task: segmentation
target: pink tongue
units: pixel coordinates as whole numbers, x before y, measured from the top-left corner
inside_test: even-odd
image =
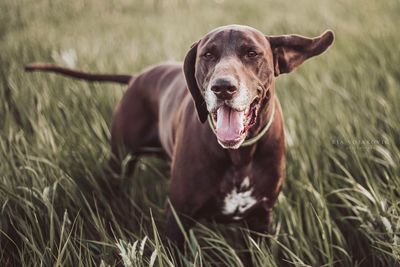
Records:
[[[234,110],[224,105],[218,109],[217,114],[216,134],[218,139],[222,141],[233,141],[237,139],[241,136],[241,132],[244,128],[244,111],[240,112]]]

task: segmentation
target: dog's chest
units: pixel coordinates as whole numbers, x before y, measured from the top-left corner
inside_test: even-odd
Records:
[[[257,203],[257,198],[253,195],[254,189],[250,184],[250,178],[247,176],[243,178],[243,179],[240,185],[235,185],[230,191],[226,192],[222,202],[221,212],[223,215],[230,216],[234,219],[240,219],[245,213]]]
[[[260,202],[260,200],[256,195],[256,185],[253,177],[248,173],[235,172],[233,173],[229,172],[220,183],[218,195],[218,213],[223,217],[228,218],[234,220],[240,220],[244,218],[246,214]]]

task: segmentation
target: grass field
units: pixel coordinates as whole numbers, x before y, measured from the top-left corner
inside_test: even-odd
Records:
[[[274,211],[271,233],[260,244],[254,243],[241,225],[221,225],[201,222],[188,236],[188,250],[183,260],[190,266],[244,266],[238,258],[245,247],[238,241],[245,237],[255,266],[400,266],[400,56],[398,23],[400,19],[400,2],[396,0],[380,1],[310,1],[244,1],[156,0],[152,1],[38,0],[1,0],[0,8],[0,266],[174,266],[167,247],[161,243],[164,218],[163,214],[168,178],[167,163],[155,158],[142,158],[134,176],[118,179],[109,177],[105,171],[109,154],[110,122],[113,109],[126,88],[110,84],[87,83],[48,74],[26,74],[22,67],[27,62],[48,61],[94,71],[125,73],[136,73],[149,65],[168,60],[181,60],[191,44],[214,27],[233,23],[250,25],[268,34],[297,33],[314,37],[329,28],[336,32],[336,43],[327,53],[306,63],[292,74],[277,78],[277,90],[285,116],[287,152],[286,182]],[[120,190],[110,189],[109,183],[117,184]]]

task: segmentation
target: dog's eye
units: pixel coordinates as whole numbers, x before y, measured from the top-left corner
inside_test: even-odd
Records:
[[[210,60],[214,59],[215,58],[214,54],[210,52],[206,52],[203,56],[205,59]]]
[[[252,50],[251,50],[246,53],[246,57],[251,58],[253,58],[257,56],[258,55],[257,52],[256,52]]]

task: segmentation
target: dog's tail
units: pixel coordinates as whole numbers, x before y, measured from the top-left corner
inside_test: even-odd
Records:
[[[84,72],[72,69],[61,67],[53,64],[45,63],[32,63],[25,66],[25,71],[31,72],[36,71],[53,72],[79,79],[90,81],[105,82],[114,82],[122,84],[128,84],[133,77],[132,75],[110,74],[97,74]]]

